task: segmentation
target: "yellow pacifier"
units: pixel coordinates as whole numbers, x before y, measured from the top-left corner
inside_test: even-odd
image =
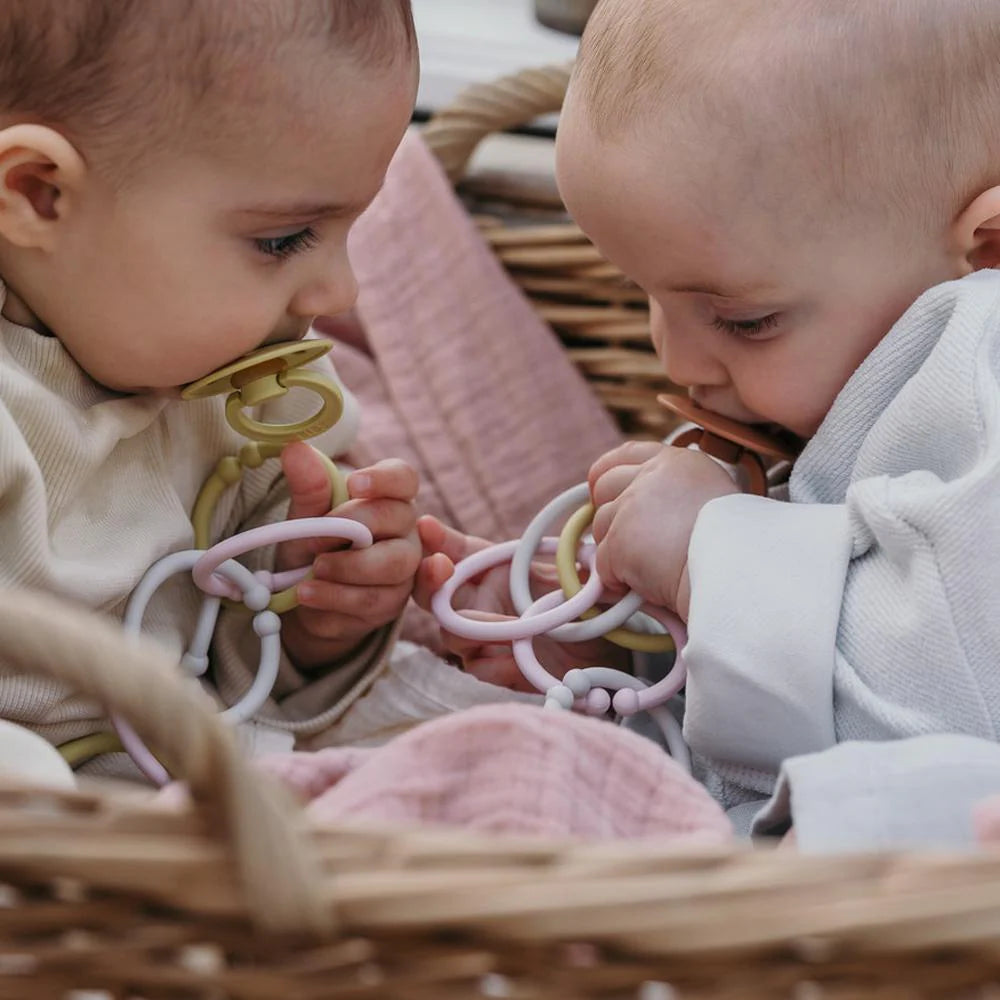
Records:
[[[191,400],[229,393],[226,403],[226,419],[233,429],[254,441],[282,444],[317,436],[336,424],[343,412],[343,398],[339,388],[329,379],[316,371],[299,371],[301,367],[327,354],[333,345],[328,342],[312,340],[272,345],[253,352],[186,387],[182,393],[182,399]],[[245,415],[242,408],[257,406],[285,395],[293,386],[309,389],[321,397],[322,404],[318,412],[305,420],[290,424],[264,424]]]
[[[234,430],[251,440],[237,455],[222,458],[200,491],[192,515],[196,548],[205,549],[211,546],[210,525],[219,499],[229,487],[239,482],[245,469],[256,469],[267,459],[278,457],[286,444],[315,437],[334,426],[343,414],[343,397],[339,388],[330,378],[316,371],[300,370],[305,365],[327,354],[333,345],[329,342],[309,340],[278,344],[259,349],[187,386],[182,392],[182,399],[191,400],[226,394],[225,412],[227,421]],[[295,423],[267,424],[247,415],[243,410],[278,399],[293,388],[308,389],[320,397],[320,408],[311,416]],[[331,484],[331,509],[348,500],[346,480],[335,464],[318,449],[314,449],[324,462]],[[291,587],[274,595],[269,605],[270,610],[280,614],[297,606],[295,588]]]

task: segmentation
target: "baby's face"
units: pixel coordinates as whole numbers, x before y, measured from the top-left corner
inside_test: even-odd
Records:
[[[641,135],[606,141],[594,136],[581,110],[570,106],[561,121],[558,148],[559,183],[570,212],[603,254],[650,295],[653,342],[668,376],[705,408],[744,422],[777,424],[806,439],[815,432],[847,380],[912,302],[929,287],[960,275],[945,241],[914,235],[905,241],[869,220],[845,218],[842,209],[789,186],[775,168],[774,184],[760,178],[768,166],[741,164],[738,141],[725,150],[658,140],[651,128]]]
[[[125,392],[163,389],[188,383],[262,344],[302,337],[315,316],[340,313],[354,304],[357,290],[346,252],[349,228],[379,191],[388,165],[409,121],[414,93],[414,68],[409,65],[388,69],[316,73],[300,114],[262,110],[247,121],[241,139],[224,151],[204,155],[181,149],[148,166],[121,192],[91,180],[53,259],[51,289],[42,308],[31,304],[83,368],[100,383]]]

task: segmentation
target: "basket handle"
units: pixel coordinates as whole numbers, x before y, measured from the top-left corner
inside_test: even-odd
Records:
[[[167,652],[150,640],[126,635],[113,621],[42,593],[3,589],[0,593],[0,646],[3,672],[45,675],[102,704],[106,709],[127,719],[146,743],[160,749],[188,785],[194,801],[212,834],[225,839],[231,850],[248,908],[255,924],[266,931],[324,933],[331,931],[334,917],[320,895],[321,870],[295,820],[299,814],[279,784],[250,768],[243,758],[231,731],[219,720],[209,697],[196,685],[184,682]]]
[[[540,68],[530,68],[489,83],[476,83],[462,90],[451,105],[434,115],[423,130],[422,137],[442,165],[452,183],[456,183],[464,174],[470,158],[481,141],[489,134],[529,122],[537,116],[559,110],[564,100],[573,64]]]

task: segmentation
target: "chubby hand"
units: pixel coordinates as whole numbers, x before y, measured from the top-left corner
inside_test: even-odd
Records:
[[[588,479],[596,512],[592,532],[598,544],[596,569],[608,588],[636,590],[649,603],[674,610],[686,621],[690,597],[687,564],[688,547],[697,516],[707,501],[739,491],[728,474],[716,462],[699,452],[650,442],[630,442],[604,455],[592,467]]]
[[[313,578],[298,585],[299,607],[283,617],[282,639],[287,653],[298,666],[306,669],[321,666],[346,656],[374,630],[399,618],[410,596],[421,555],[413,503],[418,487],[417,473],[404,462],[390,459],[351,473],[346,480],[350,499],[334,511],[330,511],[330,485],[325,466],[310,446],[298,442],[283,449],[282,464],[291,494],[289,518],[316,517],[330,514],[350,518],[368,526],[375,543],[367,549],[349,551],[337,539],[308,539],[285,543],[277,548],[276,567],[280,570],[312,565]]]
[[[452,575],[456,563],[490,545],[486,540],[459,532],[431,516],[424,516],[417,524],[425,556],[418,571],[414,598],[420,606],[429,610],[431,598]],[[522,691],[536,691],[522,675],[513,657],[510,643],[486,643],[457,636],[442,629],[442,639],[447,650],[464,671],[487,683]],[[508,565],[504,564],[485,571],[459,587],[453,601],[454,607],[479,620],[496,620],[516,614],[510,594]],[[598,665],[627,670],[630,663],[627,652],[602,640],[583,643],[562,644],[540,636],[535,642],[535,652],[544,668],[559,679],[573,667]],[[531,570],[532,593],[536,596],[559,587],[555,566],[534,561]]]

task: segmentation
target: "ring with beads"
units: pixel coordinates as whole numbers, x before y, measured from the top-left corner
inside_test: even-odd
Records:
[[[281,653],[280,633],[281,623],[279,616],[266,608],[270,598],[269,590],[251,571],[234,560],[228,560],[215,567],[214,572],[225,579],[242,593],[255,614],[252,626],[262,642],[257,674],[250,688],[239,701],[220,714],[225,721],[235,723],[251,718],[267,700],[277,678]],[[181,572],[191,571],[205,553],[200,550],[187,550],[166,556],[149,569],[133,593],[125,612],[123,626],[127,634],[140,635],[148,603],[161,586],[171,577]],[[207,596],[203,604],[194,638],[181,663],[186,673],[193,678],[204,674],[208,665],[208,651],[221,603],[217,596]],[[155,784],[162,786],[170,782],[169,772],[147,747],[128,723],[117,717],[111,719],[124,748],[147,778]]]

